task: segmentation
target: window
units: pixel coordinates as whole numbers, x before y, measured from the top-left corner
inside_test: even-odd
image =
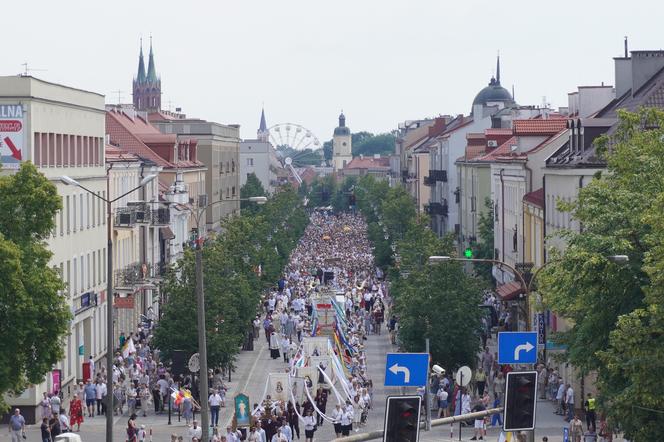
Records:
[[[80,285],[81,293],[84,291],[85,287],[85,270],[84,255],[82,255],[79,260],[80,264]]]
[[[80,223],[80,230],[83,230],[84,222],[84,202],[83,193],[79,194],[79,203]]]
[[[77,230],[77,202],[76,195],[73,195],[72,198],[73,203],[72,218],[73,230],[74,234]]]
[[[107,264],[106,261],[107,257],[105,248],[102,249],[103,268],[105,269],[107,268]],[[106,272],[101,272],[102,278],[102,282],[106,283],[106,279],[107,277]],[[110,297],[110,294],[107,293],[107,297]]]
[[[92,255],[92,283],[93,285],[97,283],[97,252],[93,252]]]
[[[75,256],[73,259],[73,266],[72,285],[72,290],[73,290],[72,294],[75,295],[78,293],[78,272],[77,259]]]
[[[88,193],[86,193],[86,225],[88,229],[90,228],[90,224],[91,212],[90,208],[91,204],[90,200],[92,196]]]
[[[236,188],[234,185],[232,188],[232,197],[235,197],[236,195]]]
[[[64,207],[60,209],[59,214],[59,230],[60,236],[63,236],[64,232]],[[64,205],[63,203],[63,199],[61,196],[61,205],[65,206]]]
[[[235,171],[235,164],[234,160],[232,160],[231,165],[231,172],[234,173]]]
[[[67,293],[70,298],[72,293],[71,286],[71,261],[67,259],[66,266],[66,281],[65,279]]]

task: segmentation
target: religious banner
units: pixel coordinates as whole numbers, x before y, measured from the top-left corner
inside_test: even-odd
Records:
[[[328,346],[328,337],[310,337],[303,339],[302,344],[305,357],[318,356],[322,356],[327,354]]]
[[[251,422],[249,399],[248,395],[242,394],[236,394],[234,401],[236,423],[237,427],[246,427],[250,426]]]
[[[304,384],[312,398],[315,396],[318,385],[318,369],[315,367],[308,366],[310,367],[301,367],[297,368],[297,377],[304,379]]]
[[[288,379],[288,373],[270,373],[268,383],[268,389],[267,394],[271,396],[272,401],[288,401],[290,396],[288,386],[289,386]]]
[[[305,382],[305,378],[295,377],[290,377],[290,386],[294,397],[298,402],[303,403],[306,398],[306,395],[304,391]]]
[[[319,384],[325,384],[327,383],[324,376],[319,372],[318,367],[322,368],[330,379],[334,382],[335,381],[335,377],[330,366],[331,362],[329,357],[331,356],[325,355],[323,356],[311,356],[309,362],[309,366],[316,368],[318,370],[317,377]]]

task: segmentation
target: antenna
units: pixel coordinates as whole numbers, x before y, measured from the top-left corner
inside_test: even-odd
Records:
[[[24,72],[18,75],[25,76],[29,76],[30,74],[29,75],[30,72],[39,71],[48,71],[45,69],[29,68],[27,62],[25,62],[20,65],[24,67]]]
[[[117,105],[121,104],[122,99],[122,95],[121,94],[125,91],[119,90],[115,90],[117,91],[112,91],[112,93],[117,94],[118,98]]]

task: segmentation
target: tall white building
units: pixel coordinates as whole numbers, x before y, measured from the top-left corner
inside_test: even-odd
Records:
[[[244,140],[240,142],[240,188],[246,184],[248,176],[253,173],[261,183],[266,192],[270,194],[274,192],[278,182],[278,172],[282,167],[277,157],[277,153],[269,138],[269,134],[263,109],[261,113],[260,125],[257,131],[257,138]]]
[[[96,198],[79,188],[62,184],[58,178],[63,175],[69,176],[103,197],[107,197],[104,163],[105,112],[103,95],[48,82],[29,76],[0,76],[0,106],[22,111],[11,119],[17,122],[10,146],[5,143],[0,151],[3,165],[2,173],[11,173],[11,168],[17,168],[20,161],[32,161],[57,188],[64,208],[56,215],[55,226],[47,245],[53,254],[50,264],[59,270],[66,285],[66,292],[73,317],[70,332],[64,341],[65,358],[58,362],[42,384],[29,388],[21,396],[5,398],[10,405],[19,406],[29,422],[35,418],[34,412],[43,392],[54,392],[63,388],[66,394],[76,381],[85,377],[83,364],[91,354],[96,361],[106,354],[106,313],[108,296],[105,291],[106,277],[106,222],[104,206]]]

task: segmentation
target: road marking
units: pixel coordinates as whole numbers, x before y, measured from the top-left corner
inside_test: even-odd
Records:
[[[522,351],[529,352],[533,349],[534,349],[534,346],[529,342],[524,343],[526,344],[519,345],[515,348],[514,353],[514,359],[518,361],[519,359],[520,361],[520,354]]]
[[[399,366],[397,362],[394,365],[389,368],[389,371],[396,375],[396,374],[400,372],[404,373],[404,381],[405,383],[409,383],[410,379],[410,372],[408,368],[407,367]]]

